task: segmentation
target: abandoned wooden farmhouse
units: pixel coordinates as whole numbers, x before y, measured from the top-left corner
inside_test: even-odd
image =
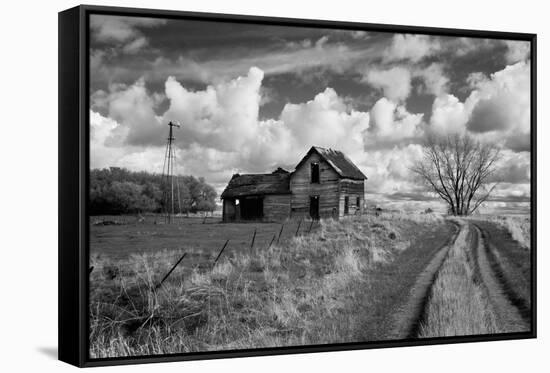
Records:
[[[296,166],[294,171],[290,172],[280,168],[268,174],[234,174],[221,196],[223,203],[223,221],[253,220],[274,221],[281,221],[291,217],[310,217],[314,219],[325,218],[337,218],[353,214],[363,213],[365,188],[367,177],[340,151],[313,146]]]

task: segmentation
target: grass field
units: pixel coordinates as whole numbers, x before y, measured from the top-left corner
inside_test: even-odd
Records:
[[[501,226],[507,231],[509,232],[511,236],[516,242],[520,243],[523,248],[529,250],[531,246],[531,222],[530,217],[526,216],[497,216],[487,219],[487,220]]]
[[[148,216],[144,222],[140,222],[134,217],[102,217],[93,219],[92,222],[105,221],[114,222],[123,224],[101,225],[92,225],[90,229],[90,243],[92,258],[96,255],[107,255],[110,260],[125,259],[131,254],[144,253],[154,253],[164,250],[172,251],[183,250],[192,253],[210,254],[217,253],[227,239],[231,239],[226,252],[239,252],[249,249],[255,230],[257,231],[254,245],[258,248],[267,247],[275,234],[278,238],[282,224],[276,223],[222,223],[220,218],[179,218],[175,224],[165,224],[162,217],[154,218]],[[295,236],[300,223],[300,230],[298,234],[307,233],[310,229],[315,232],[319,227],[319,223],[315,221],[312,227],[311,221],[290,220],[284,224],[280,241],[287,240]]]
[[[286,346],[408,338],[412,336],[396,330],[396,325],[422,324],[415,336],[481,333],[502,330],[487,328],[486,320],[492,309],[477,276],[472,254],[471,233],[468,222],[456,223],[432,214],[407,215],[401,214],[383,214],[379,216],[348,217],[339,221],[289,221],[283,225],[272,223],[220,223],[218,219],[184,218],[177,224],[161,224],[153,219],[141,220],[127,218],[123,224],[91,225],[90,322],[90,356],[105,357]],[[445,317],[449,291],[472,303],[466,307],[469,313],[456,309],[463,321],[483,319],[483,323],[468,325],[466,332],[449,327],[449,319]],[[510,244],[503,256],[506,266],[517,259],[515,246]],[[450,248],[441,265],[433,266],[434,258],[445,248]],[[185,257],[160,287],[159,283],[185,252]],[[507,279],[521,274],[521,267],[510,274],[508,267],[503,267]],[[418,301],[408,314],[398,311],[406,309],[415,296]],[[434,280],[423,288],[417,284],[421,278]],[[502,233],[503,226],[488,222],[489,226]],[[228,239],[228,243],[216,264],[214,260]]]

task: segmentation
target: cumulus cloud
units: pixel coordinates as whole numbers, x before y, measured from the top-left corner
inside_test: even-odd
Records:
[[[327,88],[306,102],[285,104],[277,118],[260,120],[258,114],[262,99],[263,70],[252,67],[246,75],[198,90],[190,90],[172,77],[166,79],[164,95],[169,102],[168,109],[160,115],[155,115],[156,95],[148,92],[142,79],[129,86],[114,85],[109,92],[98,92],[95,96],[98,103],[108,108],[109,118],[92,111],[93,128],[98,128],[93,144],[92,155],[96,166],[116,165],[136,169],[160,170],[163,162],[163,149],[167,128],[163,125],[170,121],[177,121],[181,126],[175,133],[179,163],[178,172],[204,176],[220,190],[234,172],[267,172],[279,166],[292,169],[312,144],[344,151],[369,177],[370,191],[384,190],[403,191],[415,185],[410,179],[408,166],[419,154],[419,145],[414,145],[423,134],[423,114],[409,113],[403,105],[383,97],[376,102],[369,113],[356,110],[332,88]]]
[[[157,116],[154,110],[155,104],[154,96],[150,95],[146,89],[144,80],[141,79],[129,86],[121,85],[115,85],[111,87],[111,91],[108,98],[108,107],[109,117],[117,121],[120,125],[112,133],[108,141],[112,141],[116,138],[124,138],[125,143],[129,145],[157,145],[161,144],[163,140],[157,135],[161,129],[161,120]]]
[[[173,78],[169,78],[165,85],[166,95],[171,104],[163,117],[164,121],[173,120],[181,124],[177,138],[178,145],[185,149],[193,149],[196,154],[199,147],[209,149],[209,158],[214,160],[220,151],[233,160],[232,164],[224,164],[224,167],[241,172],[256,172],[273,165],[277,161],[285,162],[285,154],[291,154],[292,138],[289,128],[277,120],[259,121],[258,114],[262,100],[261,87],[264,72],[257,68],[251,68],[247,75],[216,85],[212,85],[201,91],[189,91]],[[274,157],[279,153],[279,158]]]
[[[432,63],[426,66],[411,64],[404,66],[395,66],[388,68],[378,67],[370,68],[362,75],[362,81],[377,89],[381,90],[385,97],[395,102],[404,101],[411,95],[413,79],[418,79],[420,83],[417,86],[417,92],[437,96],[444,94],[448,91],[449,78],[445,74],[443,63]]]
[[[208,86],[205,90],[193,92],[185,88],[173,77],[169,77],[165,84],[166,95],[171,104],[164,116],[165,121],[174,120],[181,124],[180,144],[184,146],[195,143],[223,150],[237,149],[252,140],[256,134],[257,121],[261,96],[260,89],[264,73],[258,68],[251,68],[246,76],[215,85]]]
[[[384,54],[384,58],[387,62],[407,60],[417,63],[424,58],[432,55],[441,49],[439,42],[430,37],[425,35],[405,34],[396,34],[393,38],[390,46]]]
[[[90,98],[92,167],[120,166],[138,170],[161,172],[169,120],[182,124],[175,132],[178,163],[176,172],[203,176],[220,191],[234,172],[268,172],[279,166],[291,169],[312,145],[336,148],[347,154],[369,178],[367,190],[371,193],[383,193],[392,200],[430,202],[433,197],[420,190],[408,168],[422,155],[421,141],[429,131],[445,134],[466,131],[481,139],[505,144],[503,167],[495,177],[502,183],[497,192],[502,202],[509,198],[525,199],[529,192],[529,151],[530,146],[529,43],[471,38],[437,37],[421,35],[322,30],[293,33],[291,29],[268,37],[265,43],[257,43],[257,36],[242,35],[236,43],[229,37],[227,45],[220,46],[217,34],[215,46],[207,32],[198,41],[193,37],[178,47],[150,37],[147,30],[159,26],[165,21],[147,18],[94,16],[91,21],[90,69],[93,89]],[[488,76],[480,72],[464,77],[472,67],[484,71],[496,71],[503,61],[513,65]],[[431,114],[416,113],[410,108],[431,110]],[[242,41],[248,37],[255,40],[243,47]],[[487,56],[494,51],[490,58],[476,60],[477,55]],[[165,30],[158,29],[153,33],[160,36]],[[459,93],[452,90],[466,84]]]
[[[505,139],[507,146],[520,150],[528,150],[529,146],[526,140],[530,137],[530,66],[523,61],[495,73],[489,78],[483,79],[477,82],[476,89],[472,92],[470,99],[476,102],[466,127],[472,132],[482,134],[485,138],[500,139]]]
[[[120,156],[124,151],[122,148],[110,147],[105,144],[107,139],[111,136],[112,131],[116,130],[119,125],[115,120],[105,117],[98,113],[90,110],[90,146],[91,150],[90,165],[91,168],[104,168],[113,165],[112,162],[116,162]]]
[[[526,41],[514,41],[508,40],[503,42],[507,45],[507,51],[505,56],[506,60],[509,64],[513,64],[519,62],[524,61],[528,59],[530,55],[530,42]]]
[[[381,98],[374,105],[370,112],[371,118],[371,125],[368,131],[376,136],[372,142],[371,146],[382,145],[386,146],[388,142],[391,143],[401,142],[403,140],[407,140],[410,142],[412,138],[420,136],[422,131],[421,127],[423,114],[410,114],[403,105],[399,105],[385,98]]]
[[[312,145],[331,147],[343,150],[358,163],[364,155],[364,136],[369,124],[369,113],[354,110],[331,87],[317,94],[312,100],[297,104],[286,104],[277,119],[260,120],[258,115],[261,102],[261,87],[263,71],[252,67],[246,75],[194,92],[186,88],[174,78],[168,78],[165,84],[165,93],[169,108],[160,116],[155,115],[155,95],[147,93],[143,79],[129,86],[115,85],[108,94],[97,94],[101,102],[108,101],[109,121],[96,112],[92,112],[91,117],[95,127],[101,128],[93,143],[92,157],[97,160],[94,164],[105,165],[104,159],[111,159],[113,164],[134,168],[149,169],[152,164],[161,164],[167,128],[163,125],[174,120],[182,126],[175,133],[179,159],[182,165],[180,171],[206,177],[213,182],[225,181],[234,172],[265,172],[277,166],[293,167],[299,159]],[[156,157],[157,163],[151,161],[152,153]]]
[[[328,88],[316,95],[313,100],[307,102],[302,104],[286,104],[282,111],[280,118],[293,133],[298,143],[303,144],[307,142],[318,144],[321,146],[332,146],[341,141],[345,143],[350,142],[362,143],[362,132],[367,129],[369,125],[369,117],[368,113],[349,110],[347,105],[342,97],[338,96],[334,89]]]
[[[418,188],[408,168],[422,155],[420,141],[428,129],[445,134],[460,131],[472,131],[474,111],[489,101],[499,103],[494,97],[526,91],[521,80],[526,73],[524,65],[518,64],[486,77],[481,75],[471,81],[473,91],[464,102],[449,93],[434,88],[432,92],[439,92],[434,101],[429,126],[424,121],[423,114],[409,113],[402,99],[405,94],[392,94],[391,87],[383,85],[383,79],[376,80],[386,97],[379,98],[368,112],[355,110],[346,97],[340,96],[333,88],[327,88],[305,102],[285,104],[278,117],[262,120],[259,116],[259,109],[264,101],[263,70],[253,67],[241,76],[206,86],[203,90],[192,90],[173,77],[166,79],[163,94],[147,92],[145,80],[141,79],[130,85],[111,85],[108,91],[98,91],[92,95],[92,167],[119,166],[161,172],[168,121],[176,121],[182,125],[176,132],[178,167],[177,172],[203,176],[220,191],[234,172],[268,172],[279,166],[291,169],[312,145],[336,148],[345,152],[369,178],[368,191],[405,196]],[[506,166],[498,176],[507,183],[525,183],[528,153],[517,158],[514,151],[508,150]],[[509,142],[515,133],[512,129],[523,125],[512,119],[509,126],[494,128],[483,132],[484,127],[476,127],[478,135],[497,134]],[[161,114],[154,113],[162,99],[168,101],[168,108]],[[502,108],[522,120],[519,108]],[[517,97],[515,105],[528,103],[524,97]],[[430,64],[434,76],[440,74]]]
[[[408,69],[401,67],[394,67],[386,70],[374,69],[369,70],[362,79],[377,89],[381,89],[385,97],[393,101],[401,101],[406,99],[409,95],[411,91],[411,74]]]
[[[436,97],[432,106],[432,114],[430,120],[430,128],[438,134],[444,134],[461,133],[467,130],[465,126],[469,117],[469,112],[468,107],[452,94],[447,94]]]
[[[504,109],[514,104],[513,99],[510,95],[498,95],[494,97],[480,99],[475,107],[468,125],[471,131],[480,133],[498,130],[508,130],[512,124],[512,122],[508,116],[508,112]]]
[[[427,67],[419,70],[415,72],[415,76],[420,76],[423,80],[423,92],[437,96],[446,93],[448,88],[449,78],[444,74],[443,67],[441,63],[432,63]]]
[[[360,165],[369,178],[368,183],[368,193],[376,192],[387,193],[404,192],[416,190],[418,187],[410,170],[415,161],[420,159],[422,155],[422,146],[414,143],[401,146],[394,146],[390,148],[373,150],[367,150],[365,159]]]
[[[430,129],[440,134],[444,134],[468,131],[480,139],[503,144],[508,148],[517,151],[525,151],[530,149],[530,66],[523,61],[495,73],[488,77],[480,73],[470,74],[468,81],[473,90],[463,103],[455,96],[447,93],[437,96],[432,106],[432,113],[430,121]]]

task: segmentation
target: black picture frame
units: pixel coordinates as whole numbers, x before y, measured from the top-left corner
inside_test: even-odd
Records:
[[[536,186],[537,182],[536,163],[536,114],[537,90],[536,86],[537,34],[487,31],[347,22],[218,14],[163,10],[81,5],[59,13],[58,23],[59,69],[59,240],[58,254],[59,268],[59,335],[59,360],[80,367],[227,358],[350,350],[473,342],[536,338],[537,320],[536,277],[537,273],[536,232]],[[531,332],[418,339],[325,345],[312,345],[296,347],[264,348],[245,350],[202,352],[195,353],[100,359],[89,359],[88,354],[88,292],[89,244],[88,188],[89,182],[89,67],[89,18],[91,14],[100,14],[211,21],[228,21],[252,24],[318,27],[322,28],[410,33],[430,35],[517,40],[530,42],[531,50],[531,233],[532,240],[531,257],[531,293],[532,305]]]

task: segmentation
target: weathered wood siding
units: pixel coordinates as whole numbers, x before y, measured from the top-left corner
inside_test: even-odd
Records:
[[[320,197],[319,204],[319,214],[321,218],[325,218],[339,215],[339,176],[330,165],[320,158],[318,154],[314,153],[299,166],[292,175],[290,181],[290,189],[292,193],[291,204],[291,215],[309,217],[309,210],[310,196],[317,195]],[[311,163],[319,163],[320,169],[320,184],[311,184]]]
[[[345,197],[347,196],[349,199],[349,208],[348,215],[362,214],[364,207],[365,185],[365,181],[354,180],[348,179],[341,179],[340,182],[339,212],[339,216],[343,218],[345,210]],[[357,197],[361,198],[360,199],[359,208],[357,208]]]
[[[290,217],[290,202],[291,198],[290,194],[285,194],[281,195],[267,195],[262,198],[263,202],[263,221],[282,221]],[[236,199],[225,198],[223,201],[222,219],[224,222],[241,221],[240,206],[236,204]]]
[[[223,199],[223,203],[222,220],[225,222],[233,221],[238,220],[237,212],[237,207],[234,199]]]
[[[291,197],[288,193],[284,195],[265,195],[263,202],[264,221],[282,221],[290,217],[290,205]]]

